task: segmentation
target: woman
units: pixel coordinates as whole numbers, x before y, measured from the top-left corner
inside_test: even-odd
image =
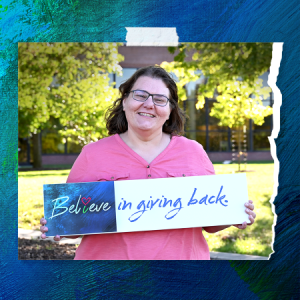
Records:
[[[212,164],[202,146],[195,141],[182,137],[185,118],[178,105],[177,85],[165,70],[159,67],[151,66],[137,70],[133,76],[120,86],[121,97],[117,99],[109,111],[107,117],[107,127],[110,137],[105,138],[84,147],[76,161],[69,175],[67,182],[78,182],[144,179],[188,176],[211,175],[215,174]],[[208,245],[202,234],[202,228],[186,228],[184,229],[162,230],[142,232],[86,235],[77,249],[75,259],[131,259],[138,260],[167,259],[177,260],[184,259],[210,259]],[[252,225],[255,218],[254,207],[251,200],[245,204],[246,210]],[[230,226],[204,227],[207,232],[213,233],[224,229]],[[46,238],[47,227],[45,219],[41,219],[42,238]],[[245,222],[235,227],[242,229],[247,228],[247,223]],[[57,241],[61,238],[57,236],[53,239]]]

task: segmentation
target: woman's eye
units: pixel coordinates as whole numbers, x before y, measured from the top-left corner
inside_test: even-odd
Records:
[[[145,93],[137,92],[135,94],[136,97],[143,98],[147,98],[147,95]]]
[[[155,98],[154,101],[158,103],[165,103],[166,101],[166,99],[160,98]]]

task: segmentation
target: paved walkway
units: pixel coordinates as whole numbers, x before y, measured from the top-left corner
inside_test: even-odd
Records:
[[[261,256],[247,255],[237,254],[233,253],[215,252],[210,252],[211,261],[212,260],[268,260],[268,257]]]
[[[231,253],[215,252],[210,252],[211,261],[212,260],[268,260],[268,257],[245,255]],[[29,230],[18,228],[18,236],[19,238],[32,239],[40,239],[41,232],[39,231],[33,230]],[[63,239],[58,243],[61,244],[80,244],[81,240],[81,238],[76,238],[78,239]],[[46,239],[52,241],[54,242],[53,239]]]
[[[30,230],[18,228],[18,236],[19,238],[30,239],[39,239],[43,240],[39,237],[41,236],[41,232],[37,230]],[[63,239],[59,242],[57,243],[62,244],[80,244],[81,240],[81,238],[76,238],[78,239]],[[48,239],[45,240],[55,242],[52,237]]]

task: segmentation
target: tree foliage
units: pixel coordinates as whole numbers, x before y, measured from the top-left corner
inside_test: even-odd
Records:
[[[182,100],[187,99],[184,87],[187,82],[198,80],[203,74],[206,78],[206,84],[199,85],[197,96],[197,109],[203,108],[205,102],[205,98],[217,98],[210,115],[220,119],[219,125],[233,127],[238,127],[243,125],[247,119],[253,119],[255,124],[262,125],[265,117],[272,113],[272,109],[262,105],[262,100],[268,97],[271,89],[262,86],[262,81],[258,78],[269,69],[272,56],[272,44],[267,43],[185,43],[177,47],[170,47],[169,51],[173,53],[177,52],[173,62],[169,63],[164,62],[162,65],[167,71],[172,72],[177,76],[179,93]]]
[[[218,86],[217,89],[219,95],[216,97],[217,101],[212,108],[210,115],[219,119],[220,119],[219,126],[239,127],[244,125],[246,119],[252,119],[255,124],[260,125],[264,124],[264,118],[272,113],[272,110],[269,106],[265,107],[261,104],[261,98],[267,98],[269,95],[269,88],[262,88],[262,79],[258,79],[251,88],[247,81],[231,81],[223,82],[223,84]],[[254,95],[253,89],[258,91],[259,95],[255,95],[255,97],[250,97],[250,95]]]
[[[104,119],[104,112],[113,99],[117,97],[117,91],[109,81],[108,73],[121,73],[121,67],[117,64],[124,59],[117,51],[120,44],[112,43],[19,43],[19,73],[18,77],[19,89],[19,137],[26,137],[31,134],[35,134],[46,128],[51,128],[54,124],[53,120],[58,120],[62,127],[60,131],[61,137],[70,138],[75,142],[85,144],[103,137],[106,133]]]

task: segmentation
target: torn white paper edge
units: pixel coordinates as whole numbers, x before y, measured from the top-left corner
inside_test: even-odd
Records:
[[[179,39],[175,27],[169,28],[147,27],[125,27],[127,31],[126,39],[127,43],[126,46],[174,46],[174,47],[178,46],[178,41]]]
[[[272,243],[271,247],[273,252],[269,256],[269,260],[274,251],[273,245],[275,240],[275,228],[277,220],[277,216],[275,212],[274,200],[277,195],[278,191],[279,162],[277,156],[277,151],[275,141],[275,137],[277,139],[280,128],[280,109],[282,102],[282,96],[280,90],[276,85],[283,49],[283,43],[273,43],[272,60],[271,59],[270,73],[268,79],[268,84],[271,88],[274,96],[273,113],[273,129],[270,137],[268,137],[270,144],[270,150],[274,163],[274,171],[273,175],[274,179],[273,192],[270,202],[272,211],[274,216],[272,228],[273,235],[272,236]],[[127,46],[178,46],[178,41],[179,39],[176,32],[176,28],[149,28],[126,27],[127,31],[126,40],[127,42]],[[158,40],[154,33],[155,29],[160,38],[163,36],[159,33],[163,33],[167,36],[165,40],[159,40],[161,44],[158,44]],[[174,30],[176,37],[170,43],[171,33],[168,29]]]
[[[273,234],[271,247],[273,252],[269,255],[269,259],[274,252],[275,228],[277,220],[277,216],[275,212],[275,208],[274,201],[278,193],[278,186],[279,166],[279,162],[277,156],[277,151],[276,147],[275,140],[278,136],[280,129],[280,109],[282,102],[282,95],[279,89],[276,84],[279,71],[280,64],[282,56],[283,47],[283,43],[273,43],[272,60],[271,59],[270,73],[268,79],[268,84],[271,88],[273,92],[274,97],[273,112],[273,127],[271,136],[269,139],[271,150],[271,154],[273,158],[274,162],[274,175],[273,173],[274,180],[273,193],[270,201],[272,208],[272,210],[274,217],[272,228]]]

